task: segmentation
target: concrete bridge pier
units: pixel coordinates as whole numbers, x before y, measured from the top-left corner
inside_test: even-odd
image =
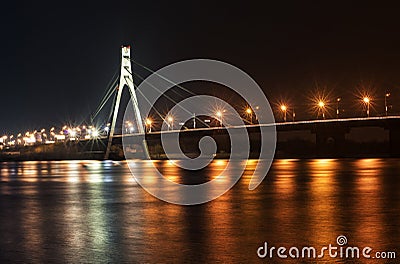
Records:
[[[349,129],[339,123],[316,123],[313,128],[312,133],[316,133],[316,153],[315,151],[317,157],[341,157],[345,156],[346,152],[345,144],[346,144],[345,140],[345,136]]]
[[[389,135],[390,149],[390,153],[392,157],[400,157],[400,124],[393,124],[390,128]]]

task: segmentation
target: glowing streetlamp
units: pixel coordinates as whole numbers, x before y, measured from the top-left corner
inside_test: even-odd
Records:
[[[385,101],[385,113],[387,117],[388,115],[388,110],[387,99],[390,95],[390,94],[388,91],[385,95],[385,99],[384,97]]]
[[[296,115],[294,107],[292,109],[292,120],[294,123]]]
[[[246,114],[250,116],[250,124],[253,124],[252,119],[253,121],[253,112],[251,108],[247,108],[246,110]]]
[[[167,118],[168,124],[168,131],[171,127],[171,130],[173,130],[173,120],[174,120],[172,116],[170,116]]]
[[[217,111],[216,114],[216,115],[220,122],[220,126],[222,127],[222,117],[223,115],[221,111]]]
[[[363,99],[363,101],[366,105],[366,109],[367,117],[370,117],[370,103],[371,99],[369,97],[365,96]]]
[[[324,120],[325,118],[325,102],[321,100],[318,102],[318,106],[320,110],[322,112],[322,116]]]
[[[339,104],[341,100],[341,99],[339,96],[336,101],[337,101],[337,109],[336,110],[337,118],[339,118],[340,111]]]
[[[149,118],[147,118],[145,123],[148,128],[148,132],[151,132],[152,124],[152,120]]]
[[[283,114],[283,119],[285,123],[287,119],[287,106],[285,105],[281,105],[280,108]]]

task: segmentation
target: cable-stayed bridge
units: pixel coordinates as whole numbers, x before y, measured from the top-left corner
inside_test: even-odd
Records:
[[[296,121],[294,110],[292,118],[287,118],[288,110],[286,106],[282,104],[281,109],[284,116],[283,122],[258,123],[256,117],[256,109],[247,108],[242,125],[230,124],[225,120],[225,114],[221,109],[207,116],[197,116],[193,112],[193,119],[188,122],[177,124],[177,120],[171,115],[164,115],[155,108],[153,109],[156,114],[165,124],[166,130],[155,130],[152,119],[147,116],[142,116],[137,94],[142,92],[134,86],[134,77],[146,81],[141,75],[132,71],[132,62],[153,74],[158,74],[130,57],[130,46],[122,46],[121,51],[121,62],[119,73],[114,75],[99,105],[91,118],[96,119],[112,99],[112,107],[107,120],[98,122],[104,124],[101,130],[94,127],[63,128],[60,134],[50,130],[50,136],[43,131],[35,131],[28,134],[9,137],[3,136],[0,140],[3,151],[11,152],[20,145],[51,144],[59,142],[67,142],[92,146],[99,145],[93,151],[105,159],[109,159],[113,144],[121,145],[122,138],[134,138],[146,135],[146,141],[138,142],[146,152],[149,143],[160,145],[159,139],[162,134],[171,135],[180,133],[182,140],[187,145],[194,145],[189,152],[196,152],[196,144],[201,137],[205,136],[218,137],[224,153],[229,152],[229,145],[226,138],[228,129],[233,131],[245,128],[252,139],[253,150],[257,150],[260,135],[260,129],[267,127],[274,127],[278,133],[278,152],[280,151],[279,143],[283,141],[286,149],[290,149],[290,141],[294,144],[293,148],[299,148],[287,134],[291,133],[297,135],[297,139],[302,138],[301,134],[307,134],[308,140],[314,143],[313,149],[315,156],[346,156],[349,143],[349,135],[355,130],[365,130],[366,134],[371,129],[379,132],[382,138],[375,141],[386,144],[383,151],[390,155],[395,156],[399,155],[400,145],[400,115],[387,115],[388,109],[385,96],[385,105],[386,115],[378,117],[372,117],[369,110],[370,98],[364,98],[367,113],[368,117],[356,118],[339,118],[339,97],[337,101],[337,118],[325,119],[325,105],[323,101],[318,102],[321,119],[314,120]],[[118,116],[126,110],[121,108],[121,99],[125,89],[129,90],[131,111],[133,115],[133,120],[121,125],[123,134],[117,134]],[[182,86],[169,80],[163,76],[159,77],[191,95],[196,96],[193,92]],[[175,104],[179,103],[173,98],[165,94],[165,98]],[[289,137],[288,143],[281,139]],[[84,153],[90,153],[90,148]],[[54,140],[43,140],[49,138]]]

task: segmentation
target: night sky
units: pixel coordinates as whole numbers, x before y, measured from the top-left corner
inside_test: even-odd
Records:
[[[1,4],[1,80],[0,133],[12,133],[71,122],[80,122],[95,110],[112,76],[119,66],[121,44],[130,44],[132,48],[132,57],[154,70],[180,60],[196,58],[212,58],[230,63],[244,70],[258,82],[272,103],[284,97],[300,108],[308,108],[306,96],[318,87],[323,87],[330,92],[333,98],[339,96],[343,98],[343,107],[354,106],[356,87],[364,86],[376,95],[374,116],[383,113],[382,103],[386,89],[391,91],[392,112],[400,112],[400,82],[400,30],[399,7],[387,4],[368,5],[362,1],[355,3],[331,1],[331,5],[324,1],[259,1],[269,3],[257,4],[246,1],[242,4],[220,1],[186,1],[182,2],[164,1],[110,1],[103,3],[96,1],[19,1],[15,4]],[[300,118],[310,118],[305,112]]]

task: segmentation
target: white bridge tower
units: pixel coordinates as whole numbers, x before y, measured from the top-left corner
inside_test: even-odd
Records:
[[[110,130],[107,147],[105,155],[105,159],[108,159],[109,157],[112,141],[115,131],[115,127],[118,115],[122,93],[125,86],[127,86],[129,90],[134,110],[136,122],[138,129],[138,133],[144,134],[145,130],[143,125],[143,121],[140,113],[136,94],[133,79],[131,66],[130,51],[130,46],[122,46],[121,51],[121,64],[119,85],[117,89],[117,96],[115,104],[113,111],[113,115]],[[143,148],[147,148],[146,144]],[[145,144],[145,142],[142,143]]]

